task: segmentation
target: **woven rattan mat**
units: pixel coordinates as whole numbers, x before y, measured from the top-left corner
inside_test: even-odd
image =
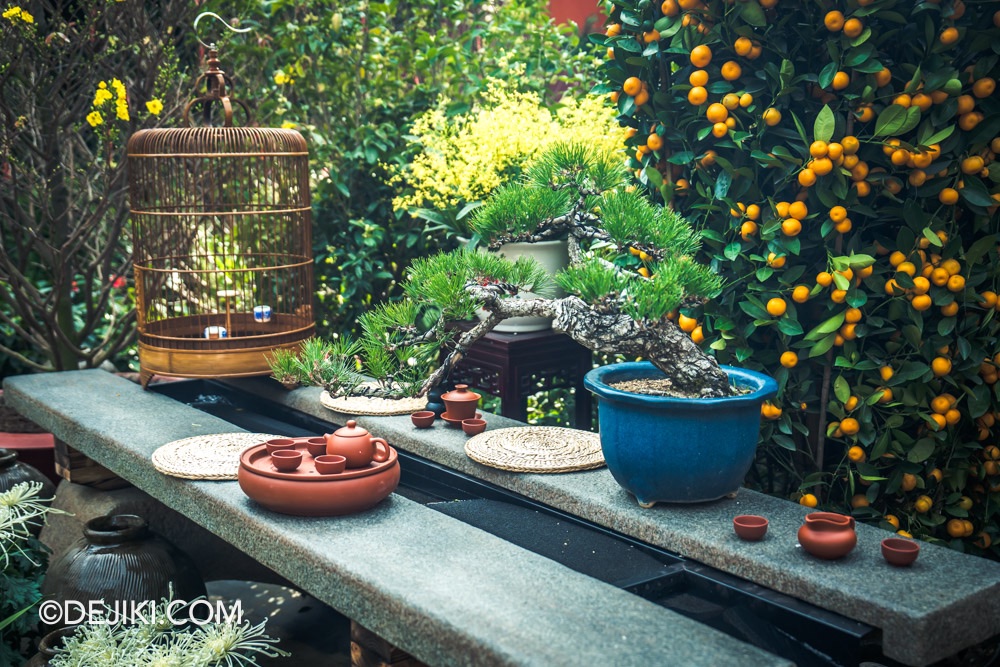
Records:
[[[354,415],[384,416],[410,414],[414,412],[424,410],[427,404],[427,397],[395,399],[390,399],[361,396],[354,396],[333,398],[325,390],[321,395],[320,400],[322,405],[327,408],[343,414]]]
[[[155,468],[163,474],[187,479],[206,480],[236,480],[241,453],[250,447],[281,436],[268,434],[236,432],[191,437],[167,443],[153,452],[152,462]]]
[[[529,426],[500,429],[485,432],[468,440],[465,446],[466,454],[474,460],[485,465],[505,470],[520,472],[546,473],[567,472],[598,468],[605,464],[598,434],[568,428],[541,426]]]

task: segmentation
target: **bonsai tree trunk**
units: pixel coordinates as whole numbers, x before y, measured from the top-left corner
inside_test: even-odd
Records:
[[[706,354],[670,320],[664,319],[654,323],[641,323],[622,313],[600,313],[575,296],[552,300],[548,299],[517,300],[500,298],[492,288],[473,285],[466,289],[483,302],[483,307],[491,316],[460,337],[455,348],[422,387],[421,395],[446,377],[472,344],[494,328],[499,322],[508,317],[537,316],[553,318],[553,330],[567,335],[577,342],[594,351],[643,358],[651,362],[668,376],[678,392],[693,396],[720,397],[732,395],[732,390],[727,376],[714,359]]]

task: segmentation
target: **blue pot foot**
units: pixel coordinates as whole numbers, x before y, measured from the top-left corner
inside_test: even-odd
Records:
[[[724,496],[728,499],[735,499],[738,495],[738,489],[733,491],[726,494]]]
[[[657,501],[645,502],[638,498],[637,497],[637,502],[640,507],[644,509],[650,509],[655,505]]]

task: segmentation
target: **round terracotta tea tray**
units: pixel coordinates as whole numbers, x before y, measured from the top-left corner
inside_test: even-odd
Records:
[[[240,455],[240,467],[257,474],[272,478],[300,482],[327,482],[349,480],[380,473],[396,464],[399,456],[391,446],[389,458],[383,462],[373,462],[363,468],[348,468],[344,472],[335,474],[321,474],[316,471],[314,459],[306,450],[306,439],[298,439],[293,449],[303,453],[302,462],[296,470],[289,472],[278,471],[274,466],[264,444],[257,445],[246,450]]]
[[[371,464],[366,468],[346,470],[342,473],[325,475],[316,473],[314,459],[305,452],[300,467],[293,472],[279,472],[272,466],[264,444],[259,444],[242,453],[238,473],[238,481],[243,492],[253,500],[274,512],[302,516],[334,516],[358,513],[374,507],[397,488],[400,476],[397,451],[390,446],[388,461]],[[304,450],[306,439],[298,439],[294,448]]]

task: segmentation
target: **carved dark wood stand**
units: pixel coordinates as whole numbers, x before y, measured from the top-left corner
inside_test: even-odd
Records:
[[[521,421],[527,421],[527,397],[545,389],[575,388],[573,427],[590,430],[592,397],[583,384],[583,376],[592,368],[592,352],[565,335],[547,331],[524,333],[506,333],[490,332],[474,344],[452,372],[450,378],[453,383],[465,383],[501,398],[501,415]],[[470,323],[457,325],[464,329],[472,328]]]

